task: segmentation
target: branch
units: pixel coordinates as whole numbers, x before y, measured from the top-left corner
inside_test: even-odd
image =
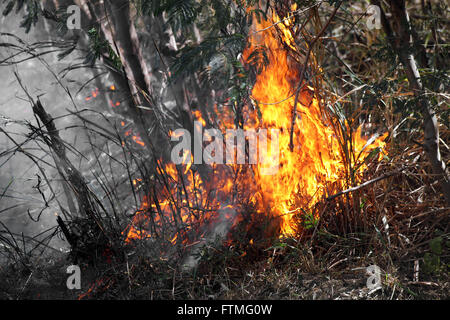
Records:
[[[421,77],[414,53],[410,50],[413,45],[413,28],[410,22],[408,14],[404,0],[389,0],[389,7],[392,13],[391,26],[378,0],[371,0],[373,4],[378,5],[381,11],[381,20],[384,30],[391,45],[398,57],[403,67],[411,89],[417,99],[417,103],[418,111],[423,113],[424,138],[423,148],[428,157],[434,172],[438,176],[447,204],[450,204],[450,176],[444,160],[442,159],[439,147],[439,128],[437,116],[430,103],[424,96],[425,92]]]
[[[343,2],[339,2],[336,6],[333,12],[327,22],[311,43],[308,44],[309,47],[307,52],[305,61],[302,67],[300,74],[299,86],[296,92],[294,103],[294,106],[292,118],[290,132],[290,143],[289,145],[291,153],[294,147],[293,142],[294,126],[296,118],[297,110],[297,105],[299,97],[300,92],[304,85],[302,84],[304,80],[305,73],[312,50],[315,44],[318,40],[323,34],[326,30],[336,14],[342,3]]]
[[[325,199],[329,201],[338,197],[342,195],[356,191],[368,186],[372,184],[392,176],[400,173],[407,168],[402,168],[389,173],[388,173],[376,178],[365,182],[357,186],[340,192]]]

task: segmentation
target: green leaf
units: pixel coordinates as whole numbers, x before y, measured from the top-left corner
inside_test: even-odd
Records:
[[[442,248],[443,238],[441,237],[437,237],[431,240],[430,241],[430,248],[432,252],[436,255],[442,255]]]

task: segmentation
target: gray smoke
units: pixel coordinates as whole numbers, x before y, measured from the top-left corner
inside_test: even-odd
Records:
[[[76,124],[73,116],[66,116],[71,111],[75,111],[75,105],[80,109],[98,109],[98,101],[85,101],[85,98],[93,88],[92,83],[75,96],[81,86],[92,77],[92,72],[85,70],[70,71],[64,78],[58,73],[77,61],[79,53],[74,53],[59,62],[56,52],[31,59],[29,54],[21,54],[8,61],[23,62],[9,65],[3,61],[17,52],[7,47],[0,47],[0,82],[0,126],[19,144],[26,141],[30,130],[26,123],[37,124],[26,94],[15,77],[14,72],[18,74],[24,86],[35,101],[39,97],[48,113],[55,117],[55,123],[60,132],[61,137],[77,150],[86,149],[86,138],[81,129],[66,129]],[[18,152],[13,154],[8,152],[16,147],[14,143],[2,133],[0,133],[0,208],[0,221],[15,234],[35,235],[56,225],[56,214],[60,214],[60,210],[55,201],[51,201],[52,192],[44,180],[42,173],[29,158]],[[11,33],[29,44],[41,41],[48,41],[43,20],[27,34],[20,26],[20,13],[0,18],[0,30],[5,33]],[[47,146],[31,142],[24,145],[36,157],[53,164],[53,160],[45,151]],[[56,182],[52,184],[57,195],[63,193],[61,184],[57,182],[60,178],[55,169],[44,165],[45,172],[51,180]],[[17,44],[17,40],[10,36],[0,35],[0,42]],[[54,238],[51,245],[59,249],[66,246],[66,242]],[[73,94],[73,103],[66,90]],[[64,206],[64,197],[58,197]],[[29,215],[38,220],[34,223]],[[72,160],[77,159],[71,154]]]
[[[201,258],[199,253],[204,247],[212,244],[216,242],[225,239],[233,223],[237,213],[234,209],[228,206],[218,210],[219,217],[217,221],[213,226],[212,230],[208,232],[205,238],[201,239],[201,241],[192,247],[190,254],[185,259],[183,262],[183,271],[189,271],[196,268]]]

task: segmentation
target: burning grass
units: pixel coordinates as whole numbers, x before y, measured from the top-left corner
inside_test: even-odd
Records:
[[[96,170],[92,170],[92,179],[100,186],[95,194],[91,190],[85,174],[77,170],[66,153],[68,148],[59,135],[51,117],[39,102],[30,101],[42,124],[30,128],[35,139],[44,142],[55,162],[55,169],[75,192],[66,191],[66,197],[82,213],[81,217],[60,208],[59,227],[71,247],[71,259],[82,266],[82,272],[87,275],[82,292],[77,299],[199,299],[216,298],[276,299],[289,298],[405,298],[442,297],[448,293],[448,241],[449,211],[435,186],[433,177],[424,173],[427,165],[418,149],[391,144],[392,131],[372,137],[364,136],[364,129],[326,109],[337,100],[323,94],[318,74],[303,82],[305,69],[296,58],[299,49],[293,43],[295,24],[292,17],[281,21],[275,12],[270,20],[256,23],[243,59],[246,63],[261,46],[267,50],[267,64],[258,71],[251,93],[253,102],[241,110],[241,129],[278,129],[281,133],[279,170],[273,175],[262,175],[263,165],[223,165],[197,166],[186,160],[183,165],[176,166],[148,151],[156,148],[147,145],[122,121],[106,121],[104,127],[84,117],[81,112],[72,115],[82,122],[92,148]],[[32,258],[21,249],[15,235],[5,230],[0,236],[8,255],[22,262],[21,272],[32,280],[36,270]],[[366,278],[363,271],[371,264],[379,265],[385,275],[384,291],[370,293],[363,288]],[[25,281],[20,292],[3,287],[7,298],[28,296],[34,298],[36,283]],[[215,106],[221,116],[221,130],[236,127],[233,114]],[[196,109],[191,116],[205,124],[215,122]],[[320,69],[312,53],[310,70],[313,74]],[[96,98],[100,91],[95,89],[86,100]],[[417,260],[420,278],[415,277]],[[276,158],[269,151],[266,159]],[[2,271],[9,272],[14,268],[10,266]],[[23,152],[19,143],[16,150]]]
[[[259,116],[254,106],[245,106],[242,111],[244,120],[243,129],[253,130],[262,128],[280,130],[279,150],[268,149],[261,164],[245,167],[234,165],[222,167],[215,166],[202,172],[197,171],[188,155],[183,166],[177,166],[157,162],[157,170],[160,178],[150,182],[146,179],[141,179],[150,189],[132,223],[125,232],[127,236],[126,242],[140,238],[159,236],[163,230],[169,234],[161,235],[174,244],[178,241],[187,244],[202,238],[213,238],[222,231],[226,233],[244,220],[250,233],[252,227],[262,220],[266,219],[265,237],[297,237],[302,234],[304,221],[309,219],[313,222],[320,219],[318,212],[313,212],[318,202],[345,188],[360,183],[370,161],[382,159],[387,135],[369,140],[362,136],[360,127],[353,134],[347,124],[336,123],[324,110],[324,103],[311,87],[296,89],[295,85],[303,76],[298,74],[298,63],[289,60],[288,52],[285,47],[292,37],[292,19],[286,19],[279,25],[280,19],[275,13],[271,19],[254,25],[255,31],[244,54],[244,61],[249,60],[257,49],[263,47],[267,49],[267,64],[259,72],[252,90],[252,99],[261,107]],[[267,163],[277,166],[275,174],[264,174]],[[228,127],[234,127],[234,122],[226,122],[227,116],[223,116],[224,130]],[[273,23],[283,27],[281,37],[272,27]],[[203,124],[211,123],[212,119],[204,120],[199,112],[195,115]],[[243,205],[254,208],[252,213],[239,211]],[[294,113],[298,113],[291,133],[289,129]],[[349,201],[357,201],[350,195],[345,198]],[[176,228],[170,233],[168,225]],[[296,91],[300,91],[299,97],[294,97]],[[238,188],[246,184],[247,190]],[[291,150],[291,138],[295,147]],[[335,128],[343,125],[340,132]],[[269,144],[275,143],[270,139]]]
[[[265,237],[267,221],[249,221],[245,216],[250,217],[257,211],[251,206],[242,209],[242,220],[230,231],[230,242],[219,238],[200,244],[194,242],[189,244],[173,243],[161,237],[138,239],[131,241],[123,247],[124,256],[119,259],[113,255],[108,259],[97,259],[95,265],[85,260],[81,263],[84,282],[82,292],[72,297],[79,299],[297,299],[391,299],[444,298],[448,293],[448,271],[443,270],[448,263],[447,248],[440,253],[440,269],[426,270],[426,254],[431,252],[430,243],[438,237],[448,238],[448,213],[441,199],[432,198],[433,178],[422,173],[425,163],[412,152],[402,158],[402,170],[397,174],[359,190],[352,196],[360,200],[359,211],[354,208],[345,196],[319,202],[311,210],[309,221],[304,214],[299,222],[303,231],[299,237]],[[42,266],[42,261],[36,264],[29,263],[27,269],[16,267],[3,268],[4,279],[24,279],[18,291],[14,292],[5,285],[2,289],[6,298],[21,297],[34,298],[56,296],[70,298],[63,286],[58,286],[50,272],[63,273],[66,262],[63,256],[52,270]],[[365,288],[365,267],[372,264],[379,265],[385,275],[383,291],[371,293]],[[395,159],[388,164],[372,164],[366,172],[367,177],[393,170]],[[196,268],[189,270],[183,268],[186,257],[192,255],[197,259]],[[419,260],[419,281],[414,281],[414,263]],[[407,168],[403,167],[404,162],[411,162]]]

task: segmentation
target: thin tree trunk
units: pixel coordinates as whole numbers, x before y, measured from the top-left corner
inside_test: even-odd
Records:
[[[442,160],[439,147],[439,128],[437,118],[434,110],[425,96],[425,92],[418,69],[415,56],[411,49],[414,44],[409,17],[406,8],[404,0],[389,0],[392,17],[392,28],[378,0],[372,0],[372,3],[380,7],[381,11],[381,21],[384,29],[405,70],[411,89],[416,97],[418,110],[423,113],[424,121],[424,142],[423,147],[431,163],[434,172],[438,177],[445,197],[448,204],[450,204],[450,180],[448,170],[444,161]]]
[[[117,91],[123,93],[126,99],[121,103],[121,109],[119,112],[126,116],[130,116],[134,123],[139,134],[149,151],[154,155],[157,151],[153,146],[169,143],[162,133],[162,121],[158,117],[158,111],[151,101],[152,96],[152,92],[150,80],[150,73],[142,54],[138,37],[130,16],[129,1],[112,1],[112,4],[106,3],[102,0],[89,2],[88,1],[78,0],[77,2],[90,20],[89,24],[93,26],[97,25],[100,33],[101,38],[106,39],[109,43],[111,47],[120,58],[123,65],[122,72],[111,65],[104,58],[103,61],[109,67],[114,84],[118,89]],[[156,127],[156,134],[150,137],[149,129]],[[166,151],[169,148],[158,148]],[[146,109],[138,108],[143,105]],[[162,154],[156,154],[156,158]]]

